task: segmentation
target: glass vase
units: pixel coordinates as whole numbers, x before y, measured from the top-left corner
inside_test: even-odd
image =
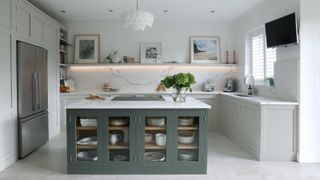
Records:
[[[184,103],[186,100],[187,96],[186,89],[184,88],[180,89],[173,89],[172,97],[174,101],[174,102],[179,103]]]

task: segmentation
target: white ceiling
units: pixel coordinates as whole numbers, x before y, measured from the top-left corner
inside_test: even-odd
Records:
[[[221,20],[225,21],[232,20],[241,15],[245,12],[259,3],[264,0],[139,0],[140,9],[155,14],[155,19],[178,20]],[[28,0],[39,8],[53,17],[61,21],[78,20],[94,20],[117,19],[121,18],[121,13],[135,8],[136,0]],[[65,14],[61,13],[60,10],[66,10]],[[111,8],[115,12],[108,12]],[[215,13],[210,13],[211,10],[215,10]],[[167,13],[162,12],[166,9]]]

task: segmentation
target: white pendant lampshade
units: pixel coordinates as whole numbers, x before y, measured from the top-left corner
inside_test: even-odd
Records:
[[[122,14],[122,17],[123,27],[129,29],[133,31],[143,31],[147,26],[152,27],[153,21],[154,23],[154,18],[153,14],[143,11],[139,11],[138,6],[138,0],[137,1],[137,6],[136,10],[126,12]]]

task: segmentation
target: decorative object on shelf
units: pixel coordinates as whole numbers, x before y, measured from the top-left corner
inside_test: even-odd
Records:
[[[123,63],[123,61],[119,55],[118,50],[116,50],[114,51],[108,55],[105,59],[105,62],[110,63]]]
[[[141,59],[141,63],[159,63],[161,54],[161,42],[142,42],[141,45],[141,54],[140,52]]]
[[[153,14],[143,11],[139,11],[139,0],[137,0],[136,3],[136,9],[131,11],[128,11],[122,14],[122,19],[123,27],[132,31],[144,31],[144,30],[147,26],[152,27],[153,21],[154,23],[154,18]]]
[[[133,57],[127,57],[127,63],[135,63],[135,58]]]
[[[76,35],[74,36],[75,46],[75,63],[98,63],[99,59],[100,45],[100,36],[96,34],[91,34],[93,35]]]
[[[271,77],[267,77],[267,79],[266,77],[264,81],[266,86],[273,87],[275,86],[274,79]]]
[[[191,63],[219,63],[220,61],[220,38],[215,36],[207,36],[209,37],[201,36],[192,36],[190,39],[190,44],[191,44],[190,48],[191,56]]]
[[[60,85],[60,93],[70,93],[70,87],[65,85]]]
[[[121,90],[118,88],[114,88],[112,84],[110,83],[104,83],[103,87],[103,91],[106,92],[117,92]]]
[[[192,74],[188,73],[179,73],[172,76],[168,76],[160,82],[167,88],[171,88],[172,87],[174,91],[172,96],[174,101],[177,102],[185,102],[186,100],[186,91],[188,91],[192,92],[191,84],[192,85],[196,83],[195,78]]]
[[[160,82],[156,89],[157,92],[166,92],[166,88],[163,83]]]
[[[236,64],[236,53],[234,49],[233,54],[233,60],[232,64]]]
[[[88,94],[90,95],[84,99],[91,100],[105,100],[105,98],[95,94],[90,93],[92,94]]]
[[[229,64],[229,51],[227,49],[225,56],[225,64]]]

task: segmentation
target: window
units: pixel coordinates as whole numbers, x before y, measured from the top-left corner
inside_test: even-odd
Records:
[[[249,41],[250,45],[250,56],[251,72],[255,79],[257,83],[263,83],[264,79],[269,77],[273,78],[274,74],[274,63],[277,59],[276,48],[267,48],[266,45],[266,39],[265,35],[264,28],[252,33],[251,33],[249,37],[250,37]]]

